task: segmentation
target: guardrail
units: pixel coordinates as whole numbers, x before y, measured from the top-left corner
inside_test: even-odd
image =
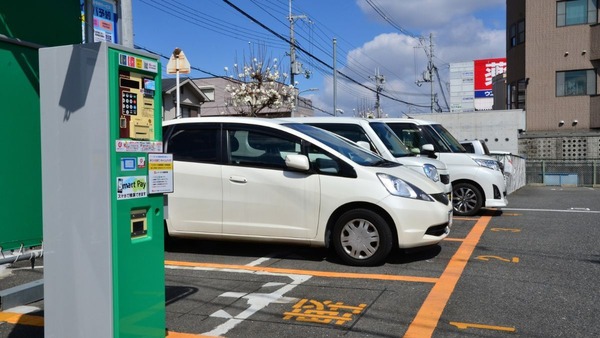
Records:
[[[599,184],[600,176],[599,168],[600,160],[596,159],[590,160],[536,160],[528,159],[526,167],[526,184],[532,184],[555,185],[585,186],[594,187]]]

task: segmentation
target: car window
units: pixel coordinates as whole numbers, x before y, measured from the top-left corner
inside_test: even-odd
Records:
[[[420,150],[423,145],[430,143],[424,137],[419,128],[415,125],[408,123],[388,123],[388,125],[406,146],[411,149],[415,148]]]
[[[173,159],[179,161],[210,163],[218,163],[218,139],[219,131],[217,127],[200,127],[194,126],[184,127],[177,127],[170,136],[165,146],[165,151],[169,153],[173,154]]]
[[[370,144],[370,151],[377,152],[371,141],[364,130],[360,125],[347,124],[323,123],[309,123],[310,125],[327,130],[334,133],[346,138],[354,142],[364,141]]]
[[[464,149],[465,147],[466,152],[471,153],[475,153],[475,150],[473,144],[469,143],[461,143],[463,147]]]
[[[400,139],[389,126],[384,123],[380,122],[371,122],[370,125],[371,127],[378,136],[385,146],[390,152],[392,156],[397,157],[410,156],[411,154],[409,149]]]
[[[432,133],[436,133],[439,137],[439,138],[443,139],[444,145],[445,147],[449,147],[449,150],[443,149],[440,144],[440,152],[456,152],[454,153],[463,152],[467,152],[460,143],[460,142],[455,139],[453,135],[440,124],[433,124],[429,126],[426,126],[430,128]],[[441,140],[439,143],[442,144]]]
[[[233,128],[228,130],[228,134],[229,146],[227,151],[228,163],[234,165],[286,169],[285,158],[288,154],[301,154],[301,140],[290,135],[277,134],[255,129]]]
[[[305,124],[297,123],[286,123],[284,125],[301,132],[319,141],[335,150],[345,157],[360,165],[367,166],[373,166],[386,165],[397,166],[401,164],[395,162],[387,161],[381,157],[349,141],[341,136],[321,128]]]

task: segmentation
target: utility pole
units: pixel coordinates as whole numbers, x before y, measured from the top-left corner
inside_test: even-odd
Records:
[[[423,73],[423,80],[417,80],[416,83],[419,87],[423,83],[430,82],[430,112],[433,113],[436,100],[434,92],[434,74],[435,66],[433,62],[433,42],[432,33],[430,33],[429,40],[429,47],[423,45],[424,37],[419,38],[420,43],[424,50],[428,58],[428,62],[427,71]]]
[[[132,48],[134,47],[133,32],[133,23],[132,4],[132,0],[122,0],[117,2],[117,4],[120,4],[120,16],[119,20],[120,24],[120,38],[119,43],[124,46]]]
[[[296,51],[294,33],[294,23],[296,19],[306,19],[305,15],[296,16],[292,15],[292,0],[289,0],[289,14],[288,18],[290,23],[290,84],[295,88],[295,75],[302,74],[302,64],[296,61],[296,57],[295,53]]]
[[[337,42],[335,38],[333,40],[333,116],[336,116],[337,110],[337,77],[336,62],[337,64],[336,57]]]
[[[376,85],[376,100],[375,105],[376,113],[376,117],[379,118],[381,117],[380,95],[380,94],[383,89],[383,84],[385,83],[385,79],[384,76],[379,74],[379,68],[377,68],[376,70],[376,74],[373,78],[372,76],[369,78],[374,80]]]

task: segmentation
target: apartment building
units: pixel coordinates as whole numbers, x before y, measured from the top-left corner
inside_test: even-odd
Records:
[[[506,80],[508,87],[508,104],[510,109],[524,109],[526,113],[526,128],[520,136],[520,152],[531,158],[577,159],[598,159],[600,143],[600,32],[598,0],[507,0],[507,71]]]

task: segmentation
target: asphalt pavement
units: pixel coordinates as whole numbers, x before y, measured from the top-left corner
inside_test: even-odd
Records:
[[[581,337],[600,337],[600,294],[597,289],[600,272],[600,188],[527,186],[509,195],[509,206],[501,210],[488,210],[475,217],[456,217],[449,238],[438,245],[418,250],[398,251],[382,266],[366,268],[344,266],[325,249],[297,246],[215,241],[179,240],[165,249],[167,337],[217,336],[226,337]],[[0,338],[43,338],[43,300],[21,307],[0,311]],[[0,290],[41,278],[43,274],[43,258],[31,269],[30,262],[20,262],[0,271]],[[78,325],[65,318],[65,325]]]

